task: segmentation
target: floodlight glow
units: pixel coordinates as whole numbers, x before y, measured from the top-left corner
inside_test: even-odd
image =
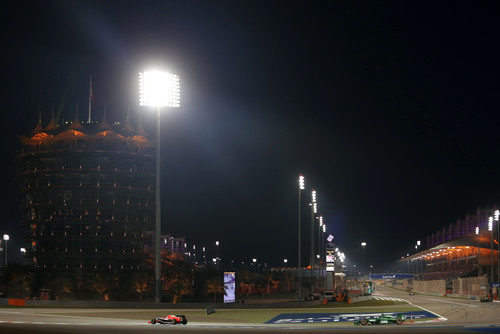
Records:
[[[323,217],[321,216],[319,216],[319,226],[322,227],[323,225]]]
[[[495,210],[494,215],[494,219],[495,221],[499,221],[500,215],[500,210]]]
[[[316,256],[319,260],[320,256],[318,253]]]
[[[312,202],[315,203],[316,203],[316,190],[313,189],[312,192]]]
[[[421,245],[421,241],[419,241],[421,240],[417,241],[417,246],[420,246]]]
[[[24,248],[20,248],[20,252],[22,253],[26,253],[26,249]]]
[[[304,177],[301,173],[299,176],[299,188],[300,190],[304,190],[305,188],[305,182]]]
[[[317,203],[313,203],[313,212],[316,213],[317,213]]]
[[[139,73],[139,82],[140,94],[139,103],[141,106],[164,107],[180,107],[180,87],[179,78],[177,75],[161,71],[153,70]]]
[[[214,258],[211,260],[215,263],[217,260],[218,259]]]
[[[3,240],[8,241],[10,238],[8,234],[4,234],[3,236]]]
[[[492,231],[493,229],[493,217],[489,217],[488,226],[488,231]]]
[[[323,229],[323,233],[327,232],[326,231],[326,225],[325,223],[322,227]]]
[[[254,263],[258,260],[254,258],[252,260],[253,264]]]
[[[216,241],[216,246],[219,246],[219,241]]]
[[[419,248],[417,247],[419,246],[415,245],[415,249]]]
[[[195,244],[194,246],[193,244],[193,250],[197,249],[196,248]]]
[[[361,245],[363,247],[365,247],[367,245],[366,242],[362,242]]]
[[[286,262],[287,264],[288,260],[286,258],[283,260],[285,264]]]
[[[203,252],[205,252],[205,247],[202,248]]]
[[[475,234],[478,235],[479,233],[479,226],[476,226],[475,230]]]

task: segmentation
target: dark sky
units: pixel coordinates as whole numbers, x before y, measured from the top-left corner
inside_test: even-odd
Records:
[[[130,108],[134,120],[141,112],[149,129],[153,129],[153,116],[137,107],[137,71],[158,64],[180,75],[182,83],[182,109],[163,114],[163,168],[164,230],[186,236],[201,246],[220,238],[225,258],[255,258],[274,262],[286,257],[296,262],[297,214],[297,173],[305,174],[307,186],[317,188],[320,209],[334,238],[350,260],[360,261],[360,241],[368,242],[367,262],[381,268],[412,248],[417,240],[479,207],[500,202],[498,82],[498,33],[499,9],[494,2],[374,2],[332,1],[276,2],[247,1],[12,1],[1,8],[2,40],[3,172],[1,233],[11,232],[14,246],[22,245],[13,158],[20,145],[17,135],[27,135],[35,126],[39,105],[48,120],[51,102],[64,119],[71,119],[76,103],[85,118],[89,73],[95,74],[95,117],[100,120],[105,104],[111,121],[123,119]]]

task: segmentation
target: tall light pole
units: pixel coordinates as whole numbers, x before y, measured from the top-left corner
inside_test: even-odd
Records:
[[[490,231],[490,246],[491,262],[490,260],[491,268],[491,273],[490,277],[491,281],[489,282],[493,283],[494,281],[494,274],[493,276],[494,271],[493,264],[494,266],[493,259],[493,217],[490,216],[488,222],[488,231]]]
[[[318,262],[321,262],[322,250],[321,242],[322,238],[321,237],[323,222],[323,216],[320,215],[318,219],[319,220],[318,237],[318,252],[320,255],[320,261]]]
[[[497,242],[498,240],[499,244],[497,244],[497,251],[498,255],[497,264],[497,282],[500,282],[500,225],[499,219],[500,221],[500,210],[496,209],[494,213],[494,221],[496,222],[497,234]],[[499,291],[497,287],[497,292]]]
[[[4,242],[5,240],[5,249],[4,253],[5,259],[5,266],[7,266],[8,262],[8,242],[10,238],[8,234],[4,234],[3,237]]]
[[[175,108],[180,107],[180,85],[178,76],[170,73],[156,70],[151,70],[139,73],[139,87],[140,93],[139,104],[142,106],[149,106],[156,109],[157,136],[156,151],[156,182],[155,195],[156,199],[155,208],[156,213],[154,238],[155,252],[155,303],[160,303],[161,284],[160,263],[160,246],[161,224],[161,217],[160,166],[161,130],[160,121],[161,109],[166,107],[169,108]]]
[[[361,242],[362,250],[363,264],[363,268],[362,269],[364,273],[365,270],[365,248],[367,244],[365,243],[367,242]]]
[[[326,224],[323,224],[322,229],[322,234],[321,241],[322,245],[323,257],[325,260],[326,254],[325,245],[324,240],[325,242],[325,238],[324,236],[326,232]]]
[[[21,257],[21,265],[24,265],[24,261],[26,254],[26,248],[21,247],[20,249]]]
[[[314,219],[315,215],[317,212],[317,205],[316,198],[317,194],[315,189],[312,189],[311,196],[312,201],[311,204],[311,243],[310,256],[311,276],[311,278],[313,273],[314,257]]]
[[[299,176],[298,203],[298,272],[298,297],[300,301],[302,294],[302,276],[301,255],[301,201],[301,194],[303,189],[304,191],[305,187],[305,182],[304,177],[301,173]]]
[[[217,261],[216,264],[218,270],[219,267],[219,246],[220,242],[218,241],[216,241],[216,257]]]

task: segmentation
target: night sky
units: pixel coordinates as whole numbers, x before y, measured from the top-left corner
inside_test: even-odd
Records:
[[[105,105],[110,121],[123,120],[128,109],[134,122],[140,114],[153,136],[154,125],[152,112],[137,107],[137,72],[158,65],[180,75],[182,83],[182,108],[164,113],[162,124],[162,147],[164,230],[187,238],[202,247],[221,239],[224,258],[277,262],[286,257],[296,264],[298,172],[305,174],[307,187],[317,188],[320,211],[335,239],[350,261],[360,262],[360,241],[367,241],[367,263],[381,269],[412,249],[417,240],[481,206],[500,204],[499,96],[498,5],[493,2],[374,2],[332,1],[276,2],[247,1],[12,1],[1,7],[3,128],[2,135],[2,191],[0,233],[10,232],[13,247],[21,247],[20,211],[16,191],[14,156],[20,145],[18,135],[29,135],[35,126],[39,107],[47,124],[52,103],[63,120],[71,120],[78,104],[80,120],[86,117],[89,73],[94,74],[95,118],[100,121]],[[308,208],[304,205],[304,230],[307,226]]]

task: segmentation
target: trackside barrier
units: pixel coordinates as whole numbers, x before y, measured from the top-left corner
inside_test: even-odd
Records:
[[[206,314],[209,315],[215,313],[215,305],[209,305],[211,306],[207,306],[206,309]]]
[[[26,305],[26,301],[23,299],[8,299],[8,305],[19,306],[24,306]]]

